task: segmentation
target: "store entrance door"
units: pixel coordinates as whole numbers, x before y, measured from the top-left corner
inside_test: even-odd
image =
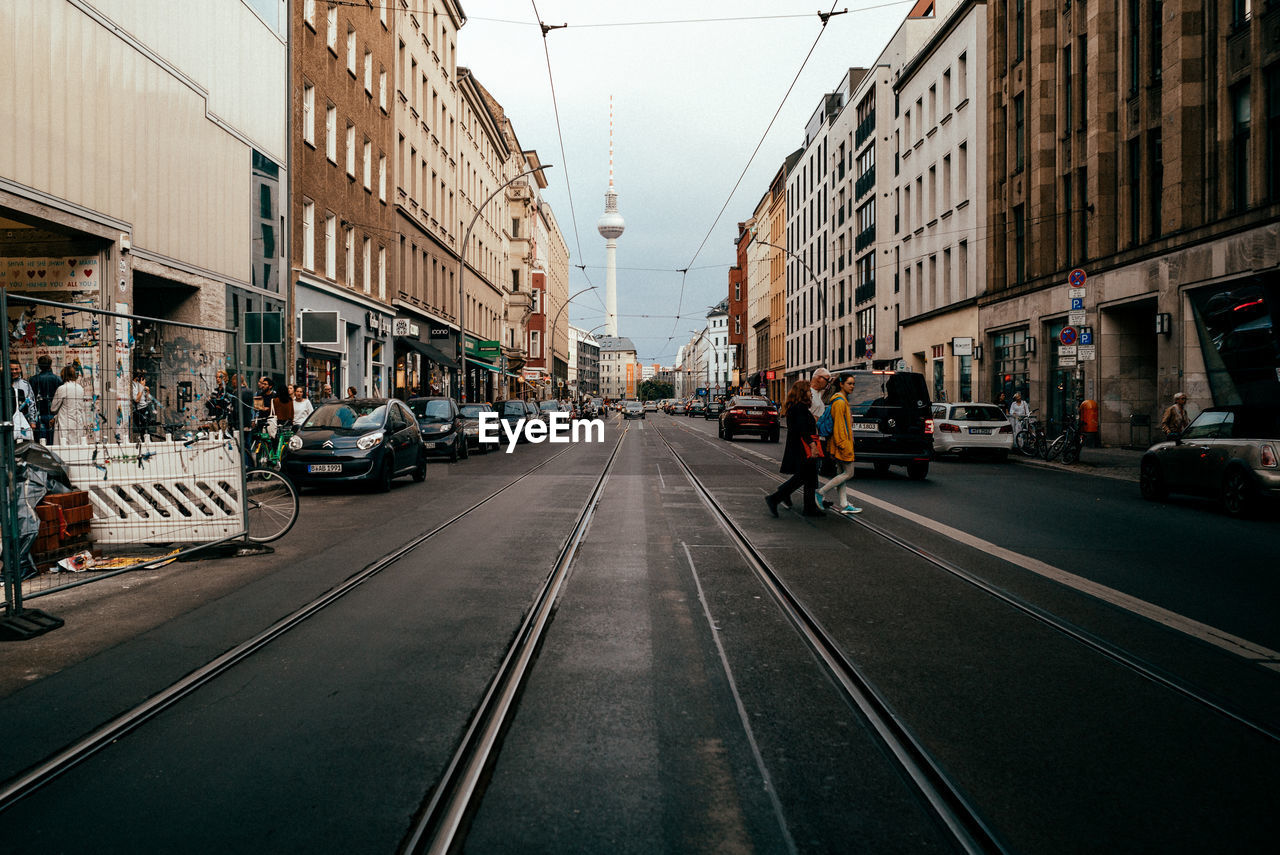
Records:
[[[1060,322],[1048,325],[1048,339],[1050,346],[1048,366],[1048,392],[1046,399],[1047,408],[1044,414],[1047,421],[1047,432],[1051,437],[1061,432],[1068,413],[1075,415],[1081,399],[1079,386],[1077,380],[1077,367],[1060,367],[1060,342],[1059,335],[1067,324]]]

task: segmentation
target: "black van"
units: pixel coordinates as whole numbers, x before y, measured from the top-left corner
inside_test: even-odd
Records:
[[[931,403],[924,375],[907,371],[854,370],[855,386],[850,401],[854,433],[856,462],[873,462],[877,474],[886,474],[890,465],[905,465],[910,479],[921,480],[927,476],[933,453]],[[832,383],[843,372],[834,372]]]

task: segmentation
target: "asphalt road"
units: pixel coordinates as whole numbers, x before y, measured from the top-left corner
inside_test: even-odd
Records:
[[[652,414],[628,429],[468,833],[467,851],[932,851],[950,848],[946,837],[863,720],[834,687],[692,488],[658,435],[661,431],[859,665],[1010,850],[1255,851],[1276,838],[1273,798],[1280,785],[1278,743],[1075,643],[846,519],[770,518],[760,497],[775,484],[780,445],[715,440],[714,423]],[[0,727],[11,736],[0,756],[0,779],[12,776],[191,671],[556,454],[560,456],[184,701],[0,814],[0,850],[89,852],[236,851],[392,851],[444,768],[462,730],[624,427],[614,419],[604,445],[536,446],[431,467],[427,484],[400,483],[385,497],[352,490],[305,495],[302,519],[273,555],[173,565],[41,599],[68,626],[27,643],[0,647]],[[925,483],[869,475],[855,483],[869,520],[1096,636],[1280,732],[1280,675],[1251,650],[1278,649],[1275,581],[1265,572],[1275,521],[1234,522],[1196,504],[1146,505],[1128,483],[1015,465],[943,462]]]

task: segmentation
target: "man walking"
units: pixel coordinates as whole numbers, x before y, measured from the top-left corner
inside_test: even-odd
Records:
[[[51,443],[53,439],[52,414],[51,406],[54,395],[63,382],[52,370],[52,359],[46,355],[41,355],[37,361],[39,372],[31,377],[29,382],[35,397],[38,413],[38,422],[32,425],[36,439]]]
[[[1180,434],[1184,432],[1189,424],[1190,420],[1186,412],[1187,395],[1183,392],[1179,392],[1174,396],[1173,404],[1166,409],[1162,417],[1160,426],[1165,435],[1166,439],[1172,439],[1174,434]]]
[[[816,420],[825,413],[826,405],[824,398],[824,393],[830,381],[831,373],[824,367],[819,367],[812,374],[810,384],[811,405],[810,410]]]

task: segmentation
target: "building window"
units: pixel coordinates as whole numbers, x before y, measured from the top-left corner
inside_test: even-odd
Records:
[[[386,300],[386,251],[385,247],[380,246],[378,250],[377,270],[378,278],[378,295],[380,299]]]
[[[304,82],[302,102],[303,140],[308,144],[314,145],[315,135],[315,91],[314,86]]]
[[[378,161],[378,176],[379,198],[381,201],[385,202],[387,198],[387,173],[386,169],[387,159],[385,154],[380,154]]]
[[[1139,54],[1140,34],[1139,30],[1140,0],[1129,0],[1128,6],[1129,42],[1129,95],[1137,93],[1139,82]]]
[[[1280,63],[1269,68],[1265,74],[1267,93],[1267,121],[1266,130],[1267,136],[1265,152],[1266,157],[1268,196],[1272,202],[1280,201]]]
[[[380,68],[379,75],[379,106],[385,112],[387,112],[387,74],[384,68]]]
[[[1003,392],[1007,401],[1011,401],[1015,393],[1021,393],[1024,400],[1029,400],[1029,359],[1026,352],[1027,328],[1011,331],[993,336],[992,343],[994,373],[991,397],[996,398]]]
[[[942,205],[943,211],[949,211],[952,206],[952,181],[951,158],[950,154],[943,157],[942,198]]]
[[[1014,207],[1013,212],[1015,235],[1015,283],[1021,284],[1026,278],[1025,215],[1025,206],[1019,205]]]
[[[957,75],[956,79],[957,91],[956,95],[958,104],[962,103],[968,99],[967,92],[967,52],[962,54],[958,57],[957,66]]]
[[[1075,215],[1073,208],[1073,177],[1069,175],[1063,178],[1064,238],[1064,263],[1067,268],[1071,268],[1073,264],[1074,241],[1073,226]]]
[[[1153,25],[1151,29],[1151,67],[1153,80],[1158,82],[1162,79],[1163,47],[1163,0],[1153,0],[1152,9]]]
[[[541,358],[540,337],[540,332],[536,330],[529,331],[529,354],[530,358],[535,359]]]
[[[315,206],[311,200],[303,199],[302,231],[303,255],[303,266],[309,270],[314,270],[315,264],[315,243],[314,228]]]
[[[335,215],[330,214],[326,217],[325,228],[325,276],[330,279],[336,279],[336,239],[337,219]]]
[[[1020,94],[1013,98],[1014,114],[1014,137],[1015,159],[1015,172],[1021,171],[1024,167],[1025,161],[1025,100],[1024,95]]]
[[[1252,4],[1251,0],[1232,0],[1233,27],[1242,27],[1251,17],[1251,8]]]
[[[1022,59],[1024,55],[1025,41],[1025,0],[1015,0],[1015,9],[1014,64]]]
[[[332,104],[328,104],[326,112],[326,156],[332,163],[337,164],[336,139],[336,107]]]
[[[373,89],[373,79],[372,62],[373,56],[370,50],[366,50],[364,54],[364,64],[363,68],[364,86],[367,94],[372,95]]]
[[[1160,129],[1155,129],[1149,134],[1150,144],[1149,160],[1150,178],[1150,220],[1151,238],[1157,238],[1162,232],[1163,168],[1162,133]]]
[[[363,143],[362,162],[363,187],[367,190],[372,190],[372,164],[371,141],[366,137]]]
[[[337,35],[338,29],[337,10],[337,6],[331,6],[327,11],[326,20],[327,24],[326,39],[327,48],[337,56]]]
[[[362,278],[364,291],[371,294],[372,286],[372,274],[371,239],[366,236],[363,240],[362,249]]]
[[[344,244],[344,276],[346,284],[354,289],[355,283],[354,229],[350,227],[345,229]]]
[[[1231,100],[1233,115],[1233,128],[1232,147],[1234,175],[1233,185],[1233,206],[1236,211],[1243,211],[1248,206],[1249,148],[1251,109],[1248,82],[1231,89]]]
[[[348,123],[346,130],[346,169],[347,173],[350,177],[354,178],[356,174],[356,149],[355,128],[353,124]]]
[[[313,31],[315,29],[316,9],[316,0],[304,0],[303,7],[303,18],[305,23],[310,26]]]
[[[347,69],[352,76],[355,76],[357,72],[357,42],[355,30],[349,28],[347,35]]]
[[[1064,127],[1068,135],[1072,127],[1073,111],[1072,62],[1072,49],[1070,44],[1064,46],[1062,54],[1063,78],[1063,88],[1064,92],[1063,103]]]
[[[1128,141],[1129,192],[1130,190],[1129,209],[1130,227],[1129,231],[1130,243],[1136,245],[1140,239],[1140,203],[1141,199],[1140,150],[1140,139],[1136,137]]]

